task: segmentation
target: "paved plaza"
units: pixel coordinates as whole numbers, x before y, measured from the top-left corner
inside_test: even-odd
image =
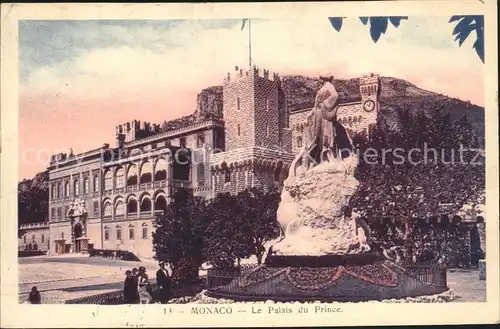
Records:
[[[77,255],[75,256],[46,256],[23,258],[19,258],[19,299],[21,303],[26,302],[28,294],[32,286],[36,285],[42,296],[42,303],[64,303],[65,300],[122,289],[125,271],[134,267],[145,266],[150,277],[154,279],[157,266],[155,261],[145,261],[137,262],[98,258]],[[479,275],[477,270],[448,270],[448,285],[458,296],[454,302],[486,302],[486,282],[478,279]]]

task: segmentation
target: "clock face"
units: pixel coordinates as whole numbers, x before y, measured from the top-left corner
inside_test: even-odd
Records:
[[[368,101],[364,102],[363,107],[365,111],[370,112],[374,110],[375,106],[375,102],[372,100],[366,100]]]

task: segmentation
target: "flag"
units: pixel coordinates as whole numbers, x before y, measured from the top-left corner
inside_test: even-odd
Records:
[[[248,18],[244,18],[246,19],[242,19],[242,22],[241,31],[244,29],[245,25],[248,20]]]

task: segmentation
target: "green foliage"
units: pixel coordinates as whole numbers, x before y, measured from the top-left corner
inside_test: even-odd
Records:
[[[475,31],[477,38],[473,45],[473,47],[481,60],[484,64],[484,16],[480,15],[474,16],[469,15],[465,16],[452,16],[449,21],[450,23],[457,22],[453,32],[455,39],[459,44],[460,47],[469,36],[472,31]],[[396,28],[400,27],[401,20],[407,20],[408,16],[392,16],[388,17],[359,17],[362,24],[370,26],[370,36],[375,43],[380,39],[381,35],[386,33],[387,28],[390,22]],[[344,17],[328,17],[329,20],[334,29],[338,32],[341,30]]]
[[[373,130],[371,139],[368,143],[365,136],[357,136],[354,142],[360,146],[360,162],[356,173],[360,186],[351,200],[351,208],[365,209],[367,217],[375,218],[390,217],[405,220],[417,218],[427,218],[438,215],[443,211],[441,203],[451,204],[445,212],[454,213],[468,202],[476,202],[484,192],[485,184],[484,160],[480,157],[476,159],[477,151],[464,151],[470,148],[474,149],[478,145],[478,141],[469,122],[464,118],[452,122],[449,115],[442,116],[438,110],[429,117],[422,112],[412,115],[407,112],[402,112],[401,129],[396,132],[385,133],[377,129]],[[372,158],[362,156],[371,148],[379,154],[376,161]]]
[[[217,268],[231,269],[238,265],[241,259],[256,255],[260,264],[264,253],[264,244],[278,236],[279,228],[276,219],[277,208],[279,204],[280,194],[279,189],[273,188],[265,190],[253,188],[242,192],[237,195],[225,194],[220,194],[211,200],[205,200],[194,196],[187,190],[182,189],[176,192],[165,213],[155,220],[156,231],[152,234],[156,260],[166,260],[172,268],[173,276],[177,282],[194,282],[197,278],[198,269],[202,263],[208,261]]]
[[[173,196],[172,201],[163,215],[157,217],[154,222],[156,229],[153,233],[153,243],[155,254],[155,259],[167,261],[171,266],[174,276],[180,281],[190,282],[198,278],[198,268],[205,260],[203,252],[203,235],[207,225],[207,202],[202,198],[198,197],[194,197],[190,191],[186,189],[179,189]]]
[[[48,183],[48,173],[46,170],[45,172],[39,173],[32,179],[26,179],[18,183],[18,227],[23,224],[48,221],[48,202],[49,196]],[[17,230],[20,237],[25,233],[21,230]]]

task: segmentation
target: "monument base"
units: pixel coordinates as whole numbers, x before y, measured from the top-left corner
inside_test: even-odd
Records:
[[[373,254],[361,255],[355,255],[337,256],[318,256],[324,259],[314,259],[314,257],[294,256],[272,256],[265,262],[269,265],[261,266],[242,274],[227,285],[213,288],[207,291],[207,295],[211,297],[230,299],[240,301],[263,301],[270,300],[283,302],[304,301],[314,301],[329,302],[338,301],[351,302],[373,300],[395,299],[442,293],[447,290],[446,281],[446,272],[436,273],[430,275],[433,269],[421,267],[417,270],[405,268],[383,259]],[[331,265],[320,266],[329,262]],[[306,267],[308,261],[312,265]],[[286,263],[291,265],[281,267]]]

